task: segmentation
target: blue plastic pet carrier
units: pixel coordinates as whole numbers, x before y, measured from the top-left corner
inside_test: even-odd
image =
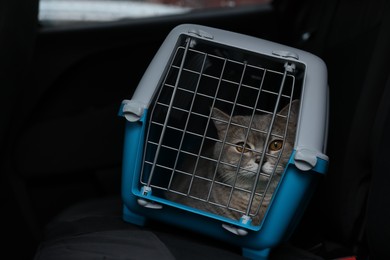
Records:
[[[312,54],[293,48],[257,38],[208,27],[185,23],[173,29],[167,37],[149,66],[131,99],[122,101],[120,113],[126,120],[123,162],[122,195],[124,221],[143,226],[146,220],[151,219],[198,232],[242,247],[244,257],[266,259],[271,248],[288,239],[301,216],[320,177],[327,170],[328,158],[325,154],[327,133],[328,99],[327,70],[323,61]],[[245,139],[239,143],[228,140],[228,128],[246,132]],[[235,153],[240,152],[235,162],[231,162],[211,148],[217,146]],[[258,164],[256,170],[243,165],[247,157]],[[239,185],[242,180],[242,175],[250,175],[250,187]],[[249,136],[257,131],[261,138],[249,140]],[[286,164],[278,171],[287,150],[288,155]],[[250,118],[241,126],[239,120],[240,116]],[[264,166],[268,160],[275,162],[273,168]],[[267,119],[262,123],[257,122],[258,114]],[[224,135],[217,133],[217,125],[224,129]],[[225,182],[220,176],[229,176],[230,180]],[[286,141],[289,137],[292,141],[290,149]],[[218,212],[231,212],[233,217]],[[216,116],[216,110],[226,118]],[[175,187],[175,180],[179,180],[179,188]],[[256,147],[262,142],[262,150]],[[214,151],[212,155],[204,151]]]

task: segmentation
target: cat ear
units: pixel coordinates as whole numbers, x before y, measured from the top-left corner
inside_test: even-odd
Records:
[[[298,120],[299,111],[300,105],[300,100],[298,99],[296,99],[291,102],[290,119],[291,122],[295,122],[295,124]],[[279,114],[286,116],[288,115],[289,105],[288,103],[285,107],[280,110]]]
[[[230,117],[230,116],[217,108],[213,107],[215,108],[212,108],[212,115],[214,124],[218,131],[219,132],[221,132],[227,129],[228,124]],[[223,121],[220,121],[221,120]]]

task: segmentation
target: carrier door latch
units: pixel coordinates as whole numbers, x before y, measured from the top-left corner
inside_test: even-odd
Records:
[[[125,118],[130,122],[134,122],[139,120],[143,114],[144,113],[145,105],[135,100],[123,100],[122,103],[123,109],[122,107],[122,112]]]
[[[316,166],[317,162],[317,153],[311,150],[305,149],[300,149],[296,151],[294,158],[296,167],[301,170],[303,171],[307,171],[312,169]]]

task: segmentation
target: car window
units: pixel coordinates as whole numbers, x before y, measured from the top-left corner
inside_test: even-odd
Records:
[[[196,10],[218,9],[257,4],[265,4],[272,0],[214,0],[210,1],[202,0],[40,0],[39,11],[39,20],[42,25],[59,25],[81,23],[91,23],[116,21],[124,19],[139,19],[149,17],[184,14]]]

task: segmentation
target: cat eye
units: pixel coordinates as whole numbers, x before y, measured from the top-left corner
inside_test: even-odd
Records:
[[[251,147],[247,144],[246,143],[244,148],[244,142],[240,142],[236,144],[237,146],[236,145],[236,150],[241,153],[242,151],[242,153],[246,153],[250,151]]]
[[[269,145],[269,147],[268,147],[270,151],[277,151],[281,149],[283,145],[283,140],[273,140]]]

